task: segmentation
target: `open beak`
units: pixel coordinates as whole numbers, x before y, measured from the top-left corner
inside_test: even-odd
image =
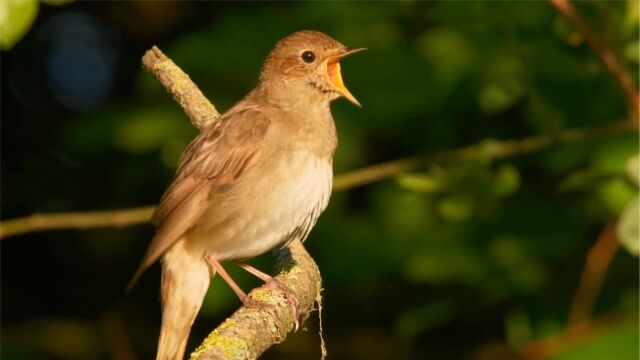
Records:
[[[345,51],[339,55],[330,57],[326,61],[326,66],[327,76],[329,81],[340,94],[353,103],[361,108],[361,105],[358,100],[354,97],[346,87],[343,82],[341,74],[339,61],[344,58],[351,55],[361,51],[368,50],[365,48],[358,48]]]

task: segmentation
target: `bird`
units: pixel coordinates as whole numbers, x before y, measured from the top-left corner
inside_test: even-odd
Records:
[[[153,217],[156,232],[137,271],[127,287],[131,288],[145,270],[161,258],[162,267],[161,288],[162,320],[157,352],[157,360],[183,359],[189,333],[213,276],[219,273],[244,303],[250,300],[228,275],[220,263],[233,261],[266,282],[274,279],[244,262],[275,248],[283,247],[296,238],[305,240],[322,212],[327,207],[332,189],[333,158],[338,142],[335,125],[330,109],[331,101],[343,97],[360,107],[359,102],[344,85],[339,61],[365,48],[350,49],[323,32],[302,29],[278,41],[263,63],[257,86],[196,137],[185,150],[179,162],[175,178],[163,195]]]

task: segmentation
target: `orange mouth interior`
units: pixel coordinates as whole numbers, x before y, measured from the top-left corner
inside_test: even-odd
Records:
[[[327,76],[330,82],[339,93],[353,103],[360,106],[360,104],[345,86],[341,74],[341,69],[339,61],[341,57],[334,57],[327,60],[327,71]]]
[[[339,59],[335,58],[327,61],[327,74],[332,84],[339,89],[342,90],[345,88],[342,79],[341,75]]]

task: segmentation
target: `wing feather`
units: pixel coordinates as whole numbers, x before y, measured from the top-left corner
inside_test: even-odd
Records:
[[[263,108],[251,107],[244,110],[234,111],[220,118],[214,126],[205,130],[191,143],[182,156],[175,180],[165,192],[153,216],[157,231],[137,271],[127,287],[127,291],[132,287],[143,272],[168,250],[173,244],[196,224],[210,203],[217,201],[214,197],[224,193],[214,189],[221,187],[228,187],[240,179],[250,166],[263,143],[271,122]]]

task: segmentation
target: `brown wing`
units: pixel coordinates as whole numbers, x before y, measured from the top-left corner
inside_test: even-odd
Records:
[[[234,111],[224,115],[214,126],[205,130],[193,141],[185,151],[178,167],[176,178],[164,194],[153,216],[157,231],[137,271],[128,285],[127,290],[131,289],[141,274],[162,255],[183,235],[195,225],[211,201],[216,201],[210,197],[221,192],[211,191],[217,187],[233,185],[251,164],[252,160],[261,147],[270,124],[269,118],[261,108],[254,107],[243,110]]]

